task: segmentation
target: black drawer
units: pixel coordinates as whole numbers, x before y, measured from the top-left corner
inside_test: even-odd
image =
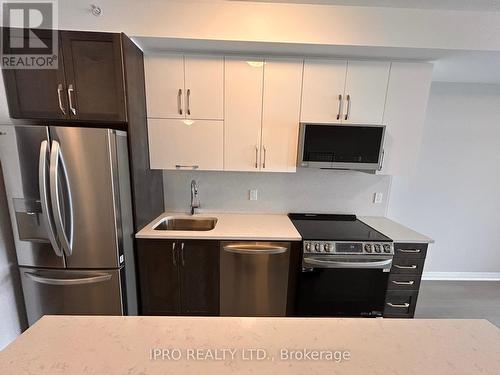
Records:
[[[391,269],[391,274],[404,274],[421,275],[423,268],[425,260],[424,258],[410,258],[394,257]]]
[[[384,310],[383,317],[401,318],[413,318],[416,306],[418,294],[418,291],[388,291],[386,295],[385,305]]]
[[[391,273],[389,277],[388,284],[388,290],[403,290],[418,291],[420,285],[421,275],[401,274]]]
[[[395,257],[414,258],[425,258],[428,246],[428,244],[418,243],[394,243],[394,251]]]

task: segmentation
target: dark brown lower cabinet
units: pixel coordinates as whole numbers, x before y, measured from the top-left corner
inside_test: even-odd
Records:
[[[390,318],[413,318],[415,312],[418,296],[421,278],[425,260],[428,244],[400,243],[394,243],[395,254],[389,277],[383,316]]]
[[[142,315],[219,315],[219,241],[206,240],[137,240],[137,255],[139,270],[140,289],[142,310]]]

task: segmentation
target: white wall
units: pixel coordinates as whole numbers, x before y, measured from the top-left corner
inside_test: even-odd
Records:
[[[500,241],[500,85],[441,83],[434,82],[432,86],[419,162],[414,174],[407,177],[394,177],[389,205],[389,216],[435,239],[436,243],[430,247],[425,272],[500,272],[500,252],[497,247]]]
[[[198,1],[186,0],[151,0],[138,2],[134,0],[101,0],[96,3],[102,7],[103,13],[100,17],[91,16],[89,0],[59,1],[59,27],[63,29],[122,31],[131,36],[148,36],[215,40],[279,42],[330,45],[376,46],[415,48],[491,50],[500,50],[500,13],[488,12],[453,11],[367,7],[332,6],[307,4],[282,4],[211,0]]]
[[[211,211],[242,212],[266,212],[273,213],[306,212],[333,213],[331,212],[354,213],[358,215],[384,215],[386,211],[386,200],[389,190],[391,177],[351,171],[330,171],[310,169],[300,169],[295,173],[257,173],[164,171],[164,180],[165,204],[167,210],[188,212],[190,200],[190,183],[193,178],[199,182],[199,193],[202,210]],[[376,191],[384,193],[384,201],[380,204],[373,204],[373,195]],[[258,201],[252,201],[248,199],[248,189],[258,189]]]

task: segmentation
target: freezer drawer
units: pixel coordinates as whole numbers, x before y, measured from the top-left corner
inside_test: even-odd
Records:
[[[221,242],[220,251],[220,315],[225,316],[286,316],[290,243],[286,242],[271,243],[267,242]]]
[[[30,326],[44,315],[124,315],[124,309],[122,295],[122,281],[124,273],[124,268],[120,269],[92,271],[78,270],[51,270],[20,267],[20,271],[28,320]]]

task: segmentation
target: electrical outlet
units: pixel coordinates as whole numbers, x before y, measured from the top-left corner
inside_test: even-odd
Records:
[[[382,203],[383,199],[383,193],[379,193],[381,192],[377,193],[374,193],[373,199],[373,203],[378,204]]]
[[[258,190],[256,189],[252,189],[250,190],[249,191],[249,200],[255,201],[258,200]]]

